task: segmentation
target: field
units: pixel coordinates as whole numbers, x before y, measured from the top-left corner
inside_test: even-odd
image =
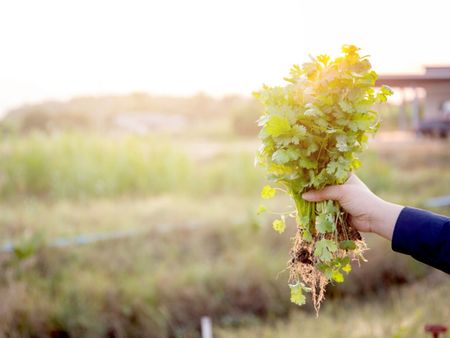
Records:
[[[0,337],[199,337],[199,318],[206,314],[213,318],[215,334],[222,337],[422,337],[423,326],[429,322],[448,323],[450,316],[450,284],[447,276],[390,250],[388,242],[370,235],[366,236],[370,249],[367,254],[368,263],[354,269],[345,284],[330,286],[319,320],[310,306],[300,309],[290,304],[285,273],[279,273],[285,268],[293,229],[280,236],[272,231],[270,216],[257,216],[255,211],[260,201],[259,192],[265,181],[263,173],[252,164],[257,142],[253,137],[220,136],[144,136],[98,133],[63,132],[50,134],[34,133],[4,136],[0,145],[0,237],[5,248],[13,246],[13,251],[0,253]],[[408,136],[397,139],[386,133],[370,144],[358,174],[379,196],[395,202],[425,208],[427,198],[448,194],[450,151],[449,142],[418,139]],[[77,245],[55,246],[61,239],[82,238]],[[273,208],[282,210],[289,203],[284,197],[273,200]],[[100,239],[92,243],[83,245],[83,235]],[[103,234],[118,234],[116,239],[101,240]],[[450,215],[450,208],[442,207],[433,211]]]

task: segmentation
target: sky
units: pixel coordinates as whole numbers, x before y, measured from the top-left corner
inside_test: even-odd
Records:
[[[146,1],[130,0],[76,0],[0,1],[0,113],[15,106],[50,99],[66,99],[74,96],[125,93],[142,91],[160,94],[189,95],[201,92],[217,96],[235,93],[248,95],[263,83],[278,84],[292,64],[306,62],[308,53],[316,54],[325,53],[336,55],[344,43],[356,44],[369,54],[375,70],[380,73],[408,73],[421,72],[423,64],[450,64],[450,45],[448,38],[450,31],[450,1],[442,0],[419,1],[415,0],[319,0],[279,0],[275,1],[255,0],[179,0]]]

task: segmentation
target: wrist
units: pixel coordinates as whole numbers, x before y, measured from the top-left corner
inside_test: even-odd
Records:
[[[379,199],[377,207],[375,208],[376,212],[373,218],[371,226],[371,231],[389,240],[392,240],[393,232],[398,218],[401,210],[405,207],[397,204],[392,203]]]

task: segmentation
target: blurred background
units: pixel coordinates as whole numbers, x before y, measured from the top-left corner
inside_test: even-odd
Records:
[[[258,146],[256,121],[262,110],[250,95],[263,84],[280,84],[292,64],[307,61],[307,54],[338,53],[343,43],[358,44],[369,55],[381,83],[394,87],[395,94],[381,110],[383,126],[364,155],[358,174],[381,198],[450,215],[450,53],[448,17],[450,6],[446,1],[237,1],[20,1],[0,3],[0,337],[199,337],[201,316],[212,317],[215,337],[425,337],[424,324],[450,324],[450,277],[393,251],[387,241],[367,234],[367,263],[355,267],[344,284],[330,286],[318,319],[310,305],[300,308],[290,304],[285,267],[295,226],[281,236],[271,230],[271,216],[256,216],[260,189],[266,182],[263,171],[252,164]],[[289,201],[281,195],[271,202],[272,209],[284,210]]]

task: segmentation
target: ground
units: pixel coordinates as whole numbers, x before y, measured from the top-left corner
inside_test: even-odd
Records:
[[[0,253],[0,336],[84,336],[197,337],[200,316],[207,314],[213,318],[215,331],[219,337],[292,337],[313,337],[421,337],[423,325],[432,322],[444,323],[449,317],[449,280],[447,276],[390,250],[389,243],[374,236],[365,236],[370,249],[367,253],[368,262],[354,269],[344,284],[330,287],[318,320],[310,305],[300,308],[290,305],[285,273],[279,273],[285,268],[294,224],[282,236],[271,230],[271,216],[257,216],[255,211],[260,203],[259,192],[265,181],[263,173],[252,165],[257,142],[251,138],[214,139],[190,138],[157,140],[153,138],[129,136],[109,139],[104,136],[68,134],[50,138],[38,135],[8,140],[2,143],[0,161],[2,202],[0,206],[0,237],[3,243],[15,244],[15,253]],[[450,150],[448,142],[417,139],[403,133],[382,135],[371,144],[358,175],[380,196],[397,203],[426,208],[428,198],[449,194],[450,170]],[[138,231],[135,236],[79,246],[56,248],[51,245],[57,239],[88,234],[101,234],[123,231]],[[283,210],[290,204],[286,197],[280,196],[268,206],[275,210]],[[448,206],[432,210],[450,216]]]

